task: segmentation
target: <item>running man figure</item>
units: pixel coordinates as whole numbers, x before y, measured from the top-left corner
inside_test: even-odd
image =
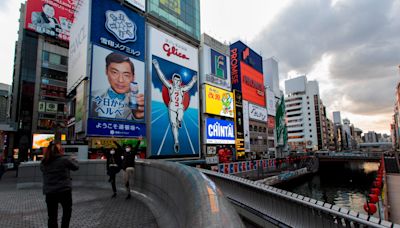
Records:
[[[182,81],[181,76],[175,72],[172,76],[172,83],[167,80],[165,76],[162,72],[159,65],[158,61],[155,59],[152,60],[153,64],[156,70],[157,74],[159,78],[163,84],[168,90],[170,100],[168,105],[170,122],[174,139],[174,149],[175,153],[179,153],[179,134],[178,130],[182,125],[182,121],[184,113],[184,108],[183,101],[184,93],[189,91],[193,87],[197,80],[197,76],[195,75],[193,76],[191,81],[186,85],[181,85]]]

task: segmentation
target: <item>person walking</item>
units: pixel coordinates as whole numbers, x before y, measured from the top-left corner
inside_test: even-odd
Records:
[[[61,145],[59,142],[53,143],[52,141],[45,151],[43,160],[41,161],[40,168],[43,173],[43,192],[46,196],[46,200],[48,215],[48,228],[58,227],[57,221],[58,213],[58,204],[62,204],[63,212],[61,228],[68,228],[69,226],[72,210],[72,187],[70,174],[70,170],[75,171],[79,169],[78,163],[74,158],[70,159],[64,157]]]
[[[115,182],[116,174],[120,172],[122,164],[121,154],[113,148],[111,148],[111,150],[106,153],[107,163],[107,174],[108,174],[110,178],[109,181],[111,184],[113,192],[112,198],[115,198],[116,196],[116,186]]]
[[[133,149],[131,145],[127,144],[125,148],[125,151],[122,158],[122,168],[124,171],[124,183],[127,190],[128,195],[127,195],[126,199],[130,199],[131,197],[130,186],[130,182],[129,182],[132,177],[134,177],[135,161],[136,155],[141,142],[140,138],[137,143]]]

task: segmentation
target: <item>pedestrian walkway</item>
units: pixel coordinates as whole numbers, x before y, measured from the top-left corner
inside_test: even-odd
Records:
[[[85,188],[73,188],[73,209],[70,227],[88,228],[97,227],[105,228],[110,227],[158,227],[155,217],[145,204],[134,197],[128,200],[125,199],[126,192],[119,192],[117,198],[111,199],[112,192],[111,189]],[[47,211],[45,201],[45,197],[42,193],[42,189],[37,188],[33,189],[16,189],[16,183],[15,172],[7,172],[0,181],[0,227],[26,228],[31,227],[47,227]],[[61,206],[59,206],[59,223],[60,225],[62,211]]]

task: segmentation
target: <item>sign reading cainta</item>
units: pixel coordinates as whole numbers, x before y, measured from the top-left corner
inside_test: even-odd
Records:
[[[235,139],[234,122],[232,121],[220,120],[211,118],[207,118],[206,121],[206,143],[211,144],[235,144]]]

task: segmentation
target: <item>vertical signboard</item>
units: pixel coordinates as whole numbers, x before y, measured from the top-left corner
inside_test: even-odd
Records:
[[[87,62],[89,42],[89,20],[90,12],[89,1],[78,1],[81,3],[76,5],[76,9],[75,20],[71,28],[70,41],[68,61],[68,72],[67,89],[67,93],[70,93],[73,88],[84,78],[87,76],[87,69],[88,65]]]
[[[75,133],[81,132],[85,130],[83,126],[84,126],[84,116],[86,112],[85,107],[86,107],[85,97],[85,89],[86,81],[83,81],[83,82],[79,84],[76,90],[76,96],[75,115]]]
[[[25,28],[36,32],[42,34],[66,41],[69,41],[70,32],[71,26],[74,20],[75,1],[67,0],[28,0],[27,3],[26,9]]]
[[[285,105],[284,98],[282,95],[280,102],[279,106],[278,106],[275,118],[275,123],[277,139],[277,144],[280,146],[285,146],[287,143],[287,130],[285,120]]]
[[[238,153],[243,152],[245,151],[244,144],[244,135],[243,116],[243,110],[242,95],[240,91],[234,90],[235,110],[235,124],[236,148],[236,152]]]
[[[148,26],[149,42],[149,65],[151,81],[151,157],[199,157],[199,112],[198,81],[198,49],[191,46],[155,28]]]
[[[245,152],[250,152],[250,139],[249,122],[249,105],[248,101],[244,100],[243,101],[243,122],[244,138],[244,142]]]
[[[205,104],[205,112],[210,114],[228,117],[233,118],[234,116],[234,108],[233,93],[205,84],[205,96],[204,100]]]
[[[276,105],[274,92],[268,89],[267,90],[266,89],[267,93],[266,92],[267,96],[266,98],[267,104],[267,111],[268,115],[273,116],[275,116],[276,112]]]

